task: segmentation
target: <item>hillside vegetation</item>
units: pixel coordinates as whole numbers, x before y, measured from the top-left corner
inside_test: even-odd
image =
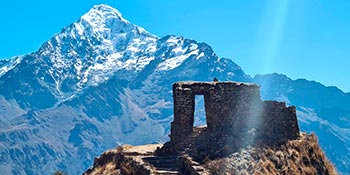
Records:
[[[240,152],[234,153],[227,157],[209,161],[205,165],[211,173],[215,175],[228,174],[240,174],[244,175],[257,174],[268,174],[299,175],[297,174],[303,175],[328,174],[333,175],[337,174],[335,168],[328,160],[318,144],[317,138],[314,133],[310,135],[302,134],[300,138],[301,139],[289,141],[285,144],[275,148],[263,147],[256,148],[250,147],[240,150]]]

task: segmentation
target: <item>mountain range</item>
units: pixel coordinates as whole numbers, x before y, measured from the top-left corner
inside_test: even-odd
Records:
[[[105,150],[123,144],[130,144],[134,145],[163,142],[167,141],[172,117],[172,83],[185,80],[212,81],[214,77],[221,81],[235,81],[256,83],[261,85],[261,95],[264,100],[278,100],[297,107],[298,120],[302,131],[315,132],[319,138],[320,144],[330,160],[334,163],[340,173],[350,172],[350,93],[345,93],[335,87],[327,87],[319,83],[302,79],[293,80],[282,74],[257,75],[253,77],[247,74],[231,59],[219,57],[208,44],[179,36],[169,35],[162,37],[156,36],[123,18],[117,10],[107,5],[95,5],[91,10],[43,44],[36,52],[0,61],[0,174],[52,174],[57,170],[62,170],[70,174],[80,174],[92,164],[94,158]],[[197,98],[196,125],[205,124],[203,105],[203,99]]]

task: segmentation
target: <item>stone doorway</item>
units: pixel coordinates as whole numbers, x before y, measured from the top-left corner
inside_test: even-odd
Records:
[[[206,135],[215,139],[220,139],[208,147],[217,148],[222,147],[224,143],[233,144],[235,149],[245,145],[258,143],[261,144],[277,144],[286,142],[287,140],[299,137],[299,129],[297,121],[295,107],[287,107],[285,103],[273,101],[261,101],[260,95],[259,86],[254,84],[231,82],[190,82],[179,82],[173,84],[174,112],[174,119],[171,125],[171,134],[170,136],[171,142],[176,150],[180,150],[186,147],[186,140],[194,138],[194,134],[203,132],[196,132],[203,127],[195,127],[198,123],[194,124],[195,118],[195,108],[200,109],[205,108],[205,112],[199,118],[204,117],[203,122],[206,121],[207,127],[204,127]],[[247,122],[248,117],[253,121],[257,119],[261,120],[261,124],[252,128],[253,122]],[[260,134],[247,142],[242,142],[252,135],[251,129]],[[200,101],[195,98],[204,98],[204,102],[200,106]],[[260,114],[257,116],[250,117],[251,114]]]

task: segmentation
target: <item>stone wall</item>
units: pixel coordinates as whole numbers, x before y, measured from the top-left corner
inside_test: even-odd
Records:
[[[229,145],[230,149],[234,150],[247,145],[258,144],[266,144],[271,145],[284,143],[286,140],[298,138],[299,134],[299,128],[297,122],[295,107],[286,107],[285,103],[272,101],[261,101],[259,86],[253,84],[230,82],[178,82],[173,85],[174,109],[174,120],[171,124],[171,142],[177,151],[195,144],[193,133],[193,123],[194,119],[195,95],[203,95],[204,97],[207,127],[201,137],[206,139],[208,143],[203,143],[203,139],[198,138],[200,145],[206,144],[205,149],[216,150]],[[192,139],[193,143],[188,142]]]
[[[182,139],[189,136],[192,132],[192,130],[194,122],[194,114],[195,100],[193,91],[189,88],[176,88],[174,84],[173,92],[174,104],[174,117],[175,115],[174,120],[171,124],[171,139],[173,143],[177,143],[181,142]]]

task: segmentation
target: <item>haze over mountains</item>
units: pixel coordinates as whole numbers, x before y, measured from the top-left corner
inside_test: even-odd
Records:
[[[171,35],[160,37],[154,35],[124,19],[118,11],[106,5],[96,5],[87,13],[46,42],[36,52],[6,60],[0,60],[0,174],[48,174],[58,170],[64,170],[71,174],[80,174],[90,165],[95,157],[105,150],[121,144],[142,144],[166,141],[172,119],[172,97],[171,90],[173,82],[185,80],[210,81],[215,77],[221,81],[234,81],[253,82],[261,85],[262,98],[284,101],[289,105],[297,105],[299,123],[303,131],[316,132],[321,146],[340,172],[350,172],[350,94],[343,92],[335,87],[327,87],[317,82],[300,79],[293,80],[281,74],[257,75],[253,78],[245,73],[241,68],[230,59],[218,57],[209,45],[181,37]],[[206,122],[204,117],[196,119],[198,124]],[[198,109],[198,115],[204,110]]]

